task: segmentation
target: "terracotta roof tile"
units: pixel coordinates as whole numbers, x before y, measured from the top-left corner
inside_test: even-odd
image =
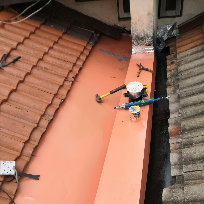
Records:
[[[15,50],[13,50],[10,52],[10,56],[13,56],[15,58],[19,56],[21,56],[21,60],[25,62],[26,63],[27,63],[31,64],[36,65],[39,60],[39,57],[35,56],[31,54],[26,53],[22,51],[19,49]]]
[[[17,33],[23,36],[28,37],[30,36],[28,35],[30,35],[32,31],[25,29],[21,27],[15,26],[15,23],[14,25],[12,24],[13,25],[9,24],[5,24],[4,26],[4,30],[5,29],[12,32]]]
[[[46,129],[50,121],[50,120],[45,117],[42,117],[39,122],[38,126],[42,128]]]
[[[72,70],[72,72],[74,72],[78,74],[79,70],[80,72],[81,67],[76,65],[75,65]]]
[[[32,25],[36,27],[40,27],[41,23],[42,24],[40,21],[36,21],[31,19],[27,19],[22,22]],[[26,17],[20,16],[16,19],[19,20],[21,20],[25,18]]]
[[[54,41],[58,41],[58,40],[60,36],[61,35],[57,35],[49,32],[49,29],[45,30],[38,29],[35,31],[35,35],[36,33],[37,35],[42,37],[45,38],[50,39]]]
[[[50,47],[49,45],[45,45],[41,43],[39,43],[33,40],[29,39],[25,39],[23,43],[25,45],[30,47],[35,48],[42,51],[43,52],[48,52],[48,51]]]
[[[54,43],[54,41],[50,39],[47,39],[41,36],[39,36],[35,34],[31,34],[30,36],[30,40],[31,39],[36,42],[46,45],[49,45],[47,46],[52,47]]]
[[[46,108],[48,104],[44,101],[43,101],[38,98],[22,92],[21,93],[17,92],[13,92],[9,97],[9,100],[7,101],[13,101],[17,103],[19,103],[29,108],[30,107],[32,109],[37,110],[43,113]]]
[[[24,123],[17,119],[10,116],[9,118],[9,116],[2,113],[0,113],[0,123],[1,121],[0,127],[13,132],[16,133],[20,133],[27,138],[30,136],[32,129],[33,131],[34,126],[29,124]]]
[[[64,39],[68,41],[76,43],[81,45],[86,46],[87,42],[88,41],[77,38],[76,37],[65,34],[63,34],[62,37],[62,39]]]
[[[40,139],[42,136],[44,132],[45,131],[40,128],[38,126],[37,128],[33,130],[30,136],[29,141],[31,143],[35,145],[39,145],[38,144],[40,140]]]
[[[37,67],[43,68],[41,69],[47,70],[53,73],[57,74],[61,76],[66,77],[68,72],[70,69],[66,69],[62,67],[58,66],[48,62],[40,60],[37,65],[39,66]]]
[[[63,32],[63,31],[58,30],[54,28],[43,25],[42,26],[41,24],[40,29],[53,34],[58,36],[62,36]]]
[[[2,43],[0,43],[1,48],[1,52],[7,53],[11,51],[13,47],[13,46],[8,44]]]
[[[14,20],[10,22],[17,22],[19,23],[17,23],[13,24],[13,25],[21,29],[23,28],[25,30],[32,31],[30,32],[35,32],[35,31],[37,28],[37,26],[29,24],[30,23],[20,22],[17,21],[19,20]]]
[[[1,96],[5,96],[7,98],[12,91],[14,90],[11,86],[7,85],[1,84],[0,93]]]
[[[59,39],[58,43],[61,45],[67,46],[69,48],[75,49],[79,51],[82,51],[84,49],[84,45],[82,45],[78,42],[74,42],[67,40],[63,39]]]
[[[0,110],[4,113],[11,115],[15,117],[18,117],[26,121],[30,122],[34,124],[37,124],[41,116],[39,113],[34,112],[30,110],[26,110],[14,105],[7,103],[3,103]]]
[[[21,134],[20,133],[16,133],[12,131],[6,129],[2,127],[1,129],[0,127],[0,131],[2,135],[6,135],[7,137],[11,138],[16,141],[22,142],[26,141],[27,138]]]
[[[76,36],[82,40],[86,41],[90,41],[89,40],[93,33],[90,31],[85,30],[83,29],[82,31],[82,28],[78,28],[74,26],[71,26],[71,28],[67,30],[66,34],[70,35],[71,36]]]
[[[21,155],[28,158],[29,159],[32,155],[33,149],[34,151],[35,146],[31,145],[33,144],[26,143],[24,146],[23,151],[22,149]]]
[[[39,77],[47,79],[54,82],[55,83],[59,84],[60,85],[63,83],[64,79],[65,78],[57,75],[44,70],[38,67],[35,67],[33,68],[31,73]]]
[[[17,88],[18,93],[19,92],[23,92],[28,94],[32,94],[32,95],[41,99],[45,101],[46,101],[50,102],[53,98],[54,96],[55,95],[47,91],[42,89],[43,88],[39,88],[32,86],[33,84],[32,85],[28,83],[23,82],[25,83],[20,83]]]
[[[58,84],[55,83],[51,81],[47,80],[44,78],[42,78],[32,74],[33,75],[29,75],[25,78],[25,82],[31,83],[32,84],[38,87],[40,87],[50,90],[51,93],[57,93],[58,88]]]
[[[13,63],[8,66],[11,66],[25,71],[29,72],[32,68],[34,65],[27,63],[21,59],[20,59],[14,63]],[[8,57],[5,62],[7,63],[8,62],[12,61],[14,58],[15,57]],[[5,66],[4,69],[6,68]]]
[[[17,46],[17,49],[26,53],[36,56],[40,58],[42,58],[44,54],[44,51],[42,51],[33,47],[28,46],[23,44],[21,44]]]
[[[0,138],[1,143],[0,143],[2,147],[6,148],[7,147],[8,147],[14,151],[21,153],[19,152],[21,152],[23,147],[23,143],[15,140],[14,141],[11,137],[10,138],[8,134],[1,132],[0,133],[1,137]]]
[[[45,114],[46,115],[52,117],[54,116],[55,112],[57,109],[57,107],[53,105],[51,105],[46,109]]]
[[[67,98],[66,97],[67,94],[70,89],[70,87],[62,86],[64,87],[61,87],[58,91],[58,95],[57,96],[61,99]]]
[[[61,99],[56,96],[55,96],[52,102],[52,105],[58,108],[61,102]]]
[[[5,11],[1,11],[0,14],[0,19],[5,19],[6,20],[14,17],[17,15],[15,13],[7,11],[3,10]]]
[[[83,59],[79,59],[76,61],[76,65],[82,67],[82,66],[84,62],[84,60]]]
[[[73,55],[74,56],[79,57],[79,56],[81,52],[82,51],[76,50],[75,49],[62,45],[58,44],[54,44],[53,47],[55,50],[61,51],[67,54]]]
[[[63,60],[55,57],[49,54],[45,54],[43,58],[46,62],[51,63],[55,65],[57,65],[65,68],[69,70],[71,70],[73,66],[73,63],[70,63]]]
[[[4,70],[0,70],[0,83],[8,85],[14,88],[15,89],[17,85],[21,79],[22,78],[12,76],[6,73],[5,70],[8,70],[6,69]]]
[[[0,36],[0,42],[4,44],[8,44],[9,45],[13,47],[11,48],[16,48],[16,46],[17,46],[19,42],[17,41],[15,41],[11,39],[9,39],[4,36]]]
[[[61,51],[59,51],[55,49],[50,49],[48,53],[49,54],[55,57],[64,61],[70,62],[74,64],[75,63],[77,59],[76,56],[70,55],[66,55],[68,54]]]
[[[16,33],[14,33],[3,28],[0,28],[0,35],[7,38],[15,41],[22,42],[25,38],[26,37]]]

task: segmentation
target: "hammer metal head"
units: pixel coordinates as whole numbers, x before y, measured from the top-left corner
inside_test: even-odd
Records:
[[[103,102],[98,94],[96,94],[96,101],[100,103],[104,103]]]

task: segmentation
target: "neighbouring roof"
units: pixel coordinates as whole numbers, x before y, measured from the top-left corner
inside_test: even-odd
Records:
[[[82,67],[92,47],[93,41],[91,40],[94,33],[90,31],[77,27],[73,30],[70,23],[66,21],[61,22],[63,29],[57,29],[48,26],[48,20],[44,26],[41,22],[34,20],[28,19],[20,23],[14,24],[0,24],[0,58],[9,51],[10,55],[6,61],[8,62],[18,56],[22,56],[20,60],[4,68],[4,70],[0,69],[0,160],[16,160],[16,167],[17,171],[22,172],[24,168],[29,161],[35,148],[38,144],[49,123],[70,89],[75,78],[79,71]],[[2,189],[4,190],[13,198],[18,187],[16,182],[10,182],[8,183],[0,183]],[[0,19],[6,19],[14,17],[17,14],[10,11],[2,11],[0,14]],[[7,204],[11,202],[8,196],[0,191],[0,204]],[[8,179],[0,175],[0,180]],[[20,20],[24,17],[20,17],[16,20]]]
[[[75,26],[79,26],[96,32],[97,33],[101,32],[102,33],[108,35],[108,36],[113,38],[119,40],[121,36],[123,28],[122,27],[109,25],[94,18],[88,16],[66,6],[54,0],[52,2],[48,4],[45,8],[30,18],[32,19],[40,21],[49,26],[51,26],[51,25],[55,28],[60,29],[60,25],[64,30],[63,26],[64,22],[69,21],[72,25],[68,32],[70,32],[67,34],[76,33],[76,29]],[[46,3],[44,2],[40,2],[35,6],[29,9],[24,15],[26,16],[37,10],[41,6],[42,6]],[[15,4],[17,5],[12,5],[12,9],[13,8],[20,13],[21,12],[30,4]],[[60,23],[55,19],[60,19],[61,21]],[[66,34],[66,29],[65,32]]]
[[[204,21],[200,21],[200,23],[195,27],[193,23],[193,28],[188,24],[184,24],[185,27],[181,27],[182,34],[175,38],[168,40],[168,45],[170,48],[170,54],[167,58],[167,93],[171,96],[169,106],[170,110],[169,127],[169,133],[171,172],[173,180],[172,186],[168,187],[163,190],[163,203],[165,204],[172,203],[170,204],[179,203],[193,203],[195,204],[203,202],[204,198],[204,25]]]

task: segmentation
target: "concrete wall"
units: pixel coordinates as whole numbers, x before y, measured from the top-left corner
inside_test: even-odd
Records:
[[[152,46],[153,44],[153,31],[154,11],[154,1],[150,0],[141,0],[143,1],[137,0],[130,0],[131,23],[132,42],[134,46],[143,45],[148,46]]]
[[[183,7],[183,13],[181,17],[171,18],[164,18],[158,19],[158,25],[170,24],[173,23],[177,22],[177,26],[178,25],[190,19],[196,15],[200,14],[200,13],[204,12],[204,0],[184,0]]]
[[[158,20],[158,6],[159,0],[154,0],[154,6],[153,4],[154,8],[154,17],[153,28],[153,32],[154,46],[156,46],[156,40],[157,34]]]
[[[77,2],[76,4],[75,0],[56,0],[59,2],[63,4],[80,12],[97,19],[108,24],[113,25],[117,25],[122,27],[126,27],[126,29],[130,30],[131,28],[131,22],[130,20],[126,21],[123,21],[119,22],[118,19],[117,4],[117,0],[105,0],[95,1],[81,2]]]

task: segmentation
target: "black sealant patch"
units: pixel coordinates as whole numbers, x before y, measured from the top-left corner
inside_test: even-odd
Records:
[[[168,129],[169,107],[169,100],[162,100],[154,103],[153,110],[153,116],[152,127],[151,140],[150,151],[148,172],[146,190],[145,200],[144,204],[162,204],[162,197],[163,189],[171,185],[171,176],[170,153],[169,138]],[[156,51],[156,59],[157,61],[155,87],[155,98],[167,96],[166,86],[167,76],[166,69],[167,65],[166,60],[166,53],[160,53]]]
[[[121,62],[124,58],[125,61],[129,61],[130,59],[130,58],[125,56],[125,55],[122,56],[114,54],[115,53],[111,53],[102,49],[99,49],[98,51],[109,55],[112,56],[119,58],[118,60]]]

